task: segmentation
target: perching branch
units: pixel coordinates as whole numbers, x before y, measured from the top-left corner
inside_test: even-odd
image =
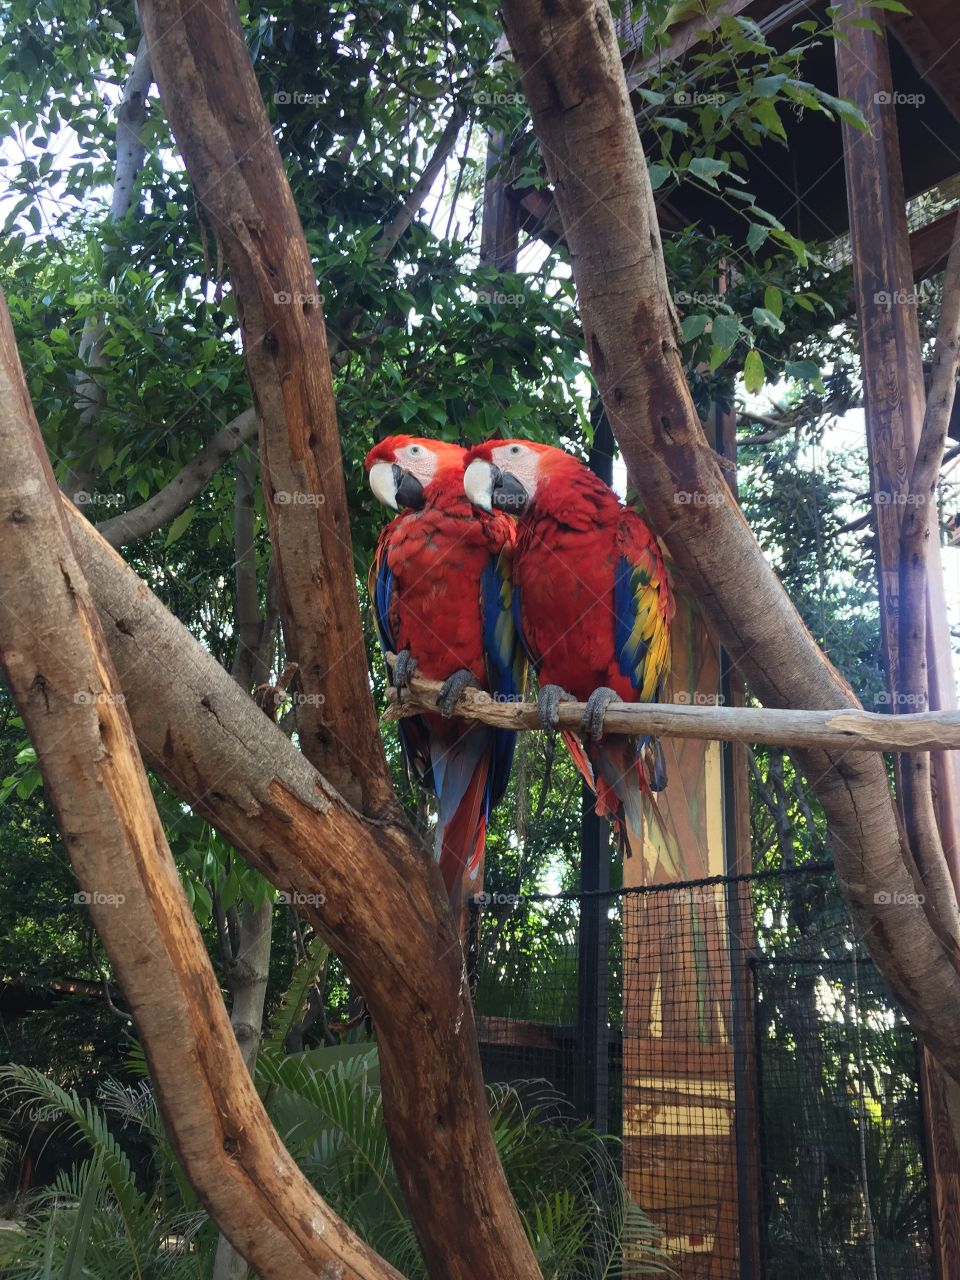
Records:
[[[670,704],[613,704],[607,710],[603,726],[611,734],[702,739],[835,750],[880,752],[960,749],[960,711],[914,714],[896,717],[853,709],[822,711]],[[485,692],[468,687],[456,705],[456,715],[506,729],[522,731],[541,729],[536,705],[530,702],[498,701]],[[436,713],[440,684],[415,675],[398,697],[394,690],[383,720],[391,721],[426,712]],[[559,705],[559,728],[577,730],[586,705],[573,702]]]

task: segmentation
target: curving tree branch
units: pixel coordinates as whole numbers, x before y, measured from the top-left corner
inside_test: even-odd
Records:
[[[564,224],[580,304],[586,346],[609,419],[646,512],[663,537],[689,589],[743,677],[766,706],[827,710],[858,706],[852,692],[815,643],[763,555],[732,496],[694,408],[681,361],[677,321],[670,298],[653,195],[625,81],[613,21],[605,0],[504,0],[506,28]],[[914,1026],[946,1068],[957,1076],[959,1063],[943,1032],[945,1021],[956,1024],[960,953],[956,912],[937,899],[937,886],[924,882],[896,816],[882,759],[875,754],[805,749],[795,754],[826,812],[838,878],[856,928]]]
[[[900,533],[898,670],[896,685],[898,710],[925,709],[929,706],[929,685],[927,665],[927,589],[930,539],[934,529],[939,534],[937,511],[937,489],[955,396],[960,355],[960,222],[958,218],[947,263],[932,370],[931,386],[903,511]],[[930,752],[917,752],[901,758],[900,783],[903,792],[900,810],[925,881],[940,880],[944,902],[950,902],[945,882],[950,879],[934,802]]]
[[[215,473],[248,441],[256,435],[258,426],[255,410],[251,408],[246,410],[219,429],[191,460],[159,491],[139,506],[102,522],[97,526],[98,532],[115,548],[154,532],[178,516],[202,490]]]
[[[5,587],[0,602],[0,656],[10,687],[36,749],[45,785],[72,864],[144,1045],[161,1111],[179,1161],[217,1224],[266,1280],[285,1280],[294,1274],[324,1280],[333,1267],[370,1280],[400,1280],[396,1271],[365,1246],[317,1195],[284,1148],[263,1107],[231,1030],[218,984],[163,833],[119,683],[72,541],[19,363],[5,301],[0,296],[0,445],[10,471],[0,499],[0,564]]]

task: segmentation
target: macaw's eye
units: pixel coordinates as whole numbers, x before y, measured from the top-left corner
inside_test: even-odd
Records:
[[[509,452],[513,455],[517,455],[521,452],[521,448],[517,445],[512,445]]]
[[[411,445],[409,449],[410,454],[415,456],[420,454],[421,450],[419,446]]]

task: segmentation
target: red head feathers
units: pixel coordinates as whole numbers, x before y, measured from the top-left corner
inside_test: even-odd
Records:
[[[458,489],[462,484],[462,472],[466,451],[454,443],[402,435],[393,435],[382,440],[369,451],[365,460],[371,487],[378,500],[395,510],[404,507],[418,509],[443,485],[453,483]]]

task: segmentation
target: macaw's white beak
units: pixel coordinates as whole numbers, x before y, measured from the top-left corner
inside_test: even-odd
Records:
[[[385,461],[375,462],[369,472],[369,482],[373,493],[378,501],[394,510],[398,510],[396,472],[400,469],[394,465]]]
[[[492,503],[494,481],[498,469],[491,463],[480,459],[476,459],[469,464],[464,473],[464,490],[471,502],[482,509],[489,512],[493,510]]]

